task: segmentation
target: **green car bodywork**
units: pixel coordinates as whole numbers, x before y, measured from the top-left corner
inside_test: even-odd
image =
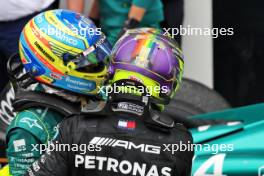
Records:
[[[230,176],[264,176],[264,103],[260,104],[238,108],[231,109],[223,111],[193,116],[192,119],[196,119],[217,120],[217,119],[226,121],[226,124],[201,126],[191,130],[195,144],[203,144],[203,148],[197,148],[193,162],[192,175],[197,176],[224,176],[222,175]]]

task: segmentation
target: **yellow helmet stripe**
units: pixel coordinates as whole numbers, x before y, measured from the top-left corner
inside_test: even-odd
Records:
[[[50,41],[51,46],[52,46],[52,42],[53,43],[58,46],[61,46],[61,48],[65,49],[69,54],[71,51],[76,54],[77,53],[81,53],[82,51],[81,49],[75,48],[67,45],[61,42],[60,42],[53,38],[48,35],[41,30],[37,30],[39,28],[37,26],[35,23],[36,22],[33,22],[33,26],[36,30],[36,31],[34,32],[38,32],[41,37],[46,38],[46,40]]]

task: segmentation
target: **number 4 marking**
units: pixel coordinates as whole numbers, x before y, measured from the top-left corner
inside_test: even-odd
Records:
[[[223,173],[223,168],[224,160],[226,155],[224,154],[217,154],[219,155],[215,155],[210,158],[200,166],[196,172],[195,171],[194,176],[224,176],[222,175]],[[214,166],[214,170],[213,174],[206,174],[206,172],[209,168],[213,167],[211,166]]]

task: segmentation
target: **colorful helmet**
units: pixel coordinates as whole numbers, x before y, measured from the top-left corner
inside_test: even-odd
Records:
[[[168,36],[163,35],[162,31],[155,29],[145,28],[128,30],[116,43],[111,54],[110,68],[110,72],[112,76],[111,81],[113,83],[122,80],[133,80],[139,82],[145,86],[150,96],[157,100],[161,100],[162,104],[167,104],[179,87],[182,78],[184,63],[182,53],[177,44],[173,39]]]
[[[104,83],[108,70],[108,65],[104,63],[106,60],[112,49],[104,34],[96,27],[92,21],[81,15],[72,11],[66,10],[52,10],[41,13],[29,21],[21,33],[19,44],[20,57],[27,73],[29,73],[36,80],[42,83],[47,84],[56,88],[60,88],[66,90],[76,93],[87,95],[96,95],[99,89]]]

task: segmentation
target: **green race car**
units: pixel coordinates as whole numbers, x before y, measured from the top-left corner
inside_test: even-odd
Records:
[[[195,144],[202,144],[203,148],[201,145],[197,146],[192,170],[192,174],[195,176],[205,176],[203,175],[221,176],[225,175],[230,176],[264,176],[264,104],[256,104],[258,105],[249,106],[235,109],[231,109],[220,112],[211,113],[192,117],[193,120],[202,120],[206,121],[205,125],[194,128],[191,129]]]

